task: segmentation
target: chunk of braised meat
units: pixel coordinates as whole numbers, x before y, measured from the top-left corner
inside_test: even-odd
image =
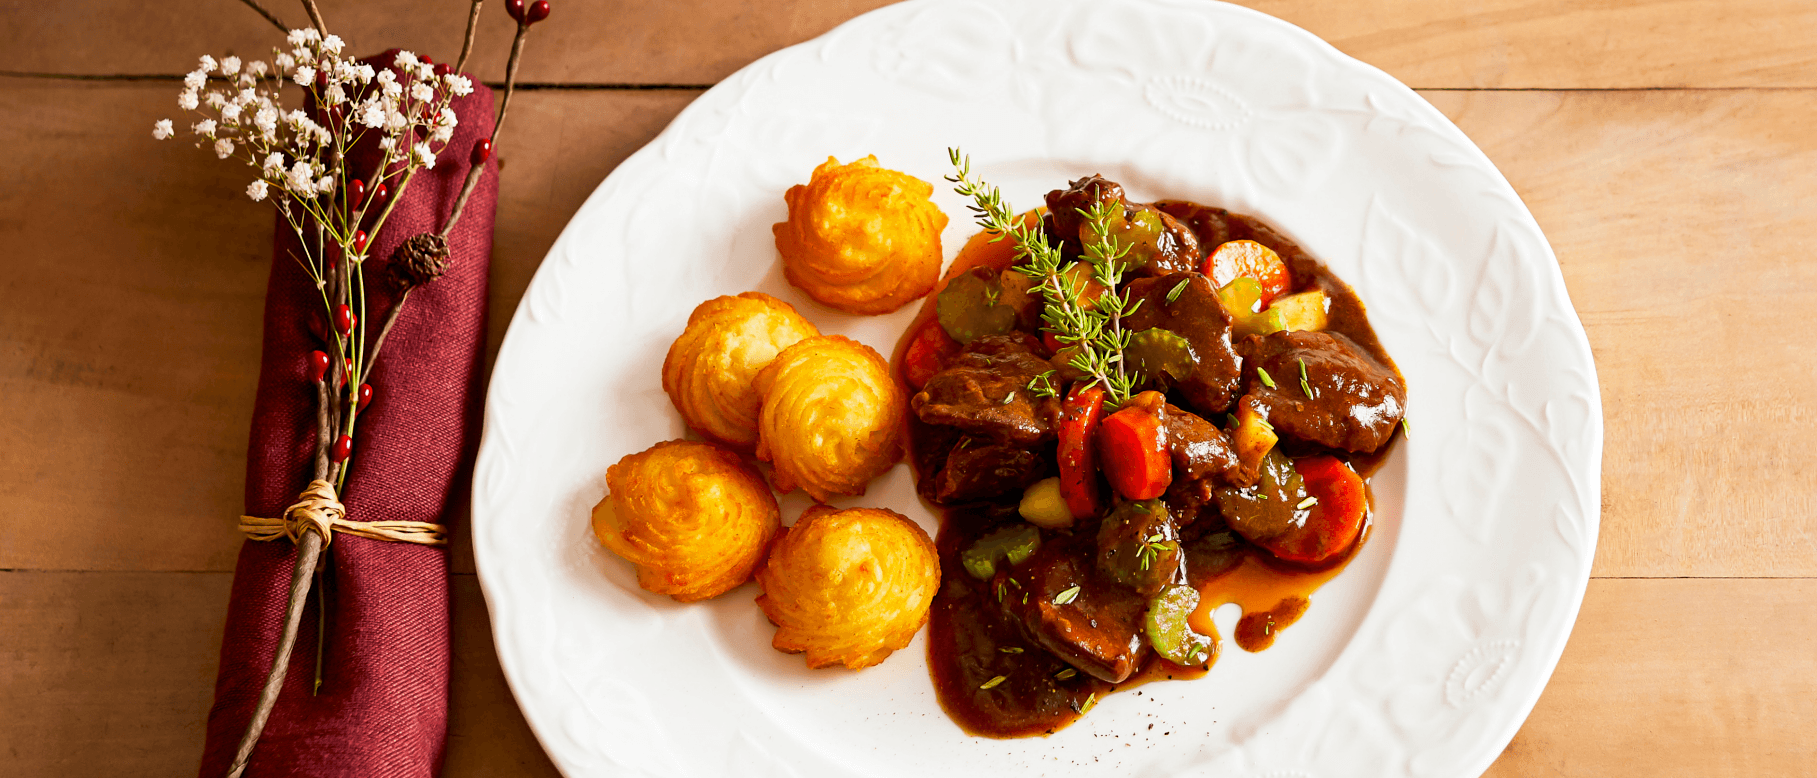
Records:
[[[980,501],[1011,494],[1018,496],[1029,486],[1050,474],[1053,457],[1022,446],[992,443],[985,439],[967,437],[959,440],[949,452],[941,468],[932,480],[929,500],[944,505]]]
[[[1372,452],[1388,441],[1403,416],[1407,392],[1399,375],[1379,363],[1347,337],[1339,333],[1311,331],[1286,331],[1245,338],[1238,348],[1245,358],[1244,383],[1247,394],[1254,397],[1276,431],[1286,437],[1353,452]],[[1261,379],[1258,369],[1268,372],[1272,388]]]
[[[1100,523],[1096,537],[1098,570],[1108,578],[1134,590],[1145,599],[1154,597],[1166,585],[1183,582],[1185,571],[1177,524],[1167,506],[1160,499],[1119,503]]]
[[[1240,240],[1252,240],[1274,251],[1288,265],[1294,289],[1303,289],[1317,278],[1317,262],[1295,242],[1281,235],[1268,225],[1252,217],[1185,201],[1163,200],[1155,203],[1155,207],[1181,222],[1195,234],[1207,255],[1225,242]]]
[[[1191,410],[1204,414],[1218,414],[1226,411],[1239,394],[1240,362],[1231,340],[1231,318],[1218,301],[1211,279],[1194,272],[1134,280],[1127,285],[1132,300],[1142,300],[1135,313],[1123,320],[1123,327],[1132,333],[1154,327],[1164,328],[1184,338],[1192,348],[1198,362],[1189,376],[1175,383]],[[1179,292],[1171,303],[1168,298],[1177,287]]]
[[[1033,351],[1023,337],[1015,334],[982,338],[970,344],[945,369],[931,377],[920,392],[911,399],[911,408],[922,422],[958,428],[970,434],[1003,443],[1027,446],[1052,439],[1059,407],[1058,399],[1037,397],[1027,386],[1033,378],[1053,368],[1047,361]]]
[[[1213,480],[1219,483],[1240,484],[1246,480],[1243,471],[1231,446],[1229,436],[1220,428],[1197,415],[1169,404],[1163,417],[1170,453],[1175,467],[1175,480]]]
[[[1096,174],[1070,182],[1069,188],[1052,190],[1046,194],[1045,200],[1051,220],[1046,222],[1054,232],[1048,237],[1057,240],[1065,258],[1077,260],[1082,254],[1081,228],[1087,223],[1083,214],[1101,203],[1121,204],[1126,202],[1124,190],[1120,185]]]
[[[1122,682],[1140,667],[1148,649],[1140,625],[1148,603],[1137,592],[1106,579],[1095,565],[1096,545],[1093,535],[1081,533],[1044,543],[1027,562],[998,574],[993,582],[1005,612],[1017,620],[1030,639],[1075,668],[1107,682]]]
[[[1083,244],[1088,231],[1084,215],[1101,203],[1121,206],[1122,225],[1113,227],[1122,241],[1130,246],[1128,257],[1130,274],[1139,277],[1197,270],[1206,250],[1191,227],[1152,205],[1129,202],[1122,186],[1096,175],[1071,182],[1068,188],[1050,191],[1045,197],[1049,213],[1044,223],[1052,238],[1058,240],[1064,259],[1075,260],[1083,256]]]

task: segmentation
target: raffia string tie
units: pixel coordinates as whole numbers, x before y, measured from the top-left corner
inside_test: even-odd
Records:
[[[270,541],[285,537],[295,543],[304,532],[313,531],[322,536],[324,546],[330,542],[335,531],[372,539],[432,545],[446,545],[445,529],[441,524],[413,521],[387,521],[365,522],[345,519],[346,511],[329,482],[317,478],[299,495],[298,501],[287,508],[282,518],[241,516],[239,530],[255,541]]]

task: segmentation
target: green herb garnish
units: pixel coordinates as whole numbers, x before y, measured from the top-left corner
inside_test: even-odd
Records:
[[[1001,684],[1006,680],[1005,676],[998,675],[987,681],[978,688],[981,690],[989,690]]]
[[[1081,591],[1081,586],[1076,584],[1072,586],[1056,595],[1053,602],[1058,605],[1065,605],[1071,603],[1077,598]]]
[[[1044,331],[1053,333],[1057,341],[1073,350],[1069,365],[1105,388],[1107,403],[1114,408],[1128,399],[1141,379],[1124,364],[1123,353],[1128,346],[1130,334],[1122,328],[1122,320],[1137,311],[1142,300],[1132,300],[1128,291],[1116,288],[1129,263],[1125,260],[1131,248],[1110,235],[1110,224],[1120,205],[1100,203],[1084,214],[1091,237],[1084,242],[1084,257],[1093,271],[1091,279],[1107,290],[1090,305],[1085,304],[1085,280],[1064,272],[1062,251],[1048,242],[1038,222],[1030,225],[1017,218],[996,187],[973,177],[968,157],[953,147],[948,154],[956,173],[945,177],[959,194],[974,201],[968,206],[980,226],[999,234],[993,241],[1008,237],[1015,245],[1015,269],[1034,281],[1045,302],[1043,313]]]
[[[1191,281],[1190,277],[1183,279],[1166,294],[1166,301],[1170,304],[1174,304]]]
[[[1058,680],[1069,680],[1077,675],[1076,669],[1069,667],[1067,667],[1055,674],[1054,678]]]
[[[1313,395],[1309,382],[1306,365],[1303,359],[1298,360],[1300,376],[1300,385],[1305,395],[1310,399]]]
[[[1276,384],[1268,372],[1263,368],[1258,365],[1257,370],[1258,376],[1266,388],[1273,389],[1277,388]]]

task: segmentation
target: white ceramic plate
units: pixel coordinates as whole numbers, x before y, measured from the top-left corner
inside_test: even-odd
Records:
[[[709,91],[599,186],[555,244],[520,304],[494,373],[474,491],[475,552],[504,668],[528,721],[567,776],[1024,776],[1466,776],[1485,770],[1531,709],[1563,648],[1586,585],[1598,523],[1601,413],[1591,354],[1547,241],[1508,183],[1459,130],[1407,88],[1301,30],[1261,14],[1217,3],[1108,0],[981,2],[919,0],[862,16],[815,40],[763,58]],[[975,228],[945,182],[947,146],[959,145],[1019,209],[1070,178],[1101,172],[1140,198],[1181,197],[1257,215],[1293,237],[1356,287],[1409,383],[1412,436],[1375,479],[1379,523],[1370,544],[1271,650],[1251,655],[1229,646],[1209,677],[1110,696],[1080,722],[1052,737],[1004,741],[965,737],[939,710],[926,671],[924,637],[874,669],[807,671],[801,658],[775,652],[751,584],[709,603],[683,606],[637,589],[631,568],[592,541],[587,518],[616,459],[687,432],[659,386],[660,361],[695,304],[754,288],[791,301],[827,332],[849,335],[888,354],[913,310],[872,318],[844,316],[814,304],[783,281],[769,226],[786,215],[781,193],[831,154],[845,161],[874,152],[884,164],[939,184],[935,200],[953,219],[943,238],[949,258]],[[936,530],[902,464],[843,505],[889,506]],[[783,500],[786,523],[807,505],[798,494]]]

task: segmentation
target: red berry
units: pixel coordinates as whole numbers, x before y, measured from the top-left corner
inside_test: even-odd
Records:
[[[373,395],[373,390],[370,384],[362,383],[357,390],[357,408],[361,410],[365,409],[372,399]]]
[[[334,443],[332,447],[330,456],[332,460],[337,463],[345,461],[351,455],[352,449],[352,441],[349,435],[341,435]]]
[[[505,9],[511,18],[521,23],[525,20],[525,4],[524,0],[506,0]]]
[[[483,139],[477,140],[473,147],[470,156],[470,160],[471,164],[477,166],[485,163],[490,158],[492,150],[492,144],[490,139]]]
[[[310,369],[311,381],[318,382],[323,381],[330,364],[330,358],[325,352],[317,350],[311,352],[309,365]]]
[[[435,64],[433,60],[430,56],[426,55],[420,55],[418,58],[422,64],[434,65]]]
[[[436,75],[445,76],[451,73],[452,69],[447,65],[442,63],[438,63],[433,66],[433,71]]]
[[[357,208],[361,206],[365,198],[365,184],[360,179],[352,179],[347,186],[346,198],[351,207]]]
[[[524,24],[531,25],[540,22],[548,17],[550,10],[550,6],[547,0],[536,0],[525,9]]]
[[[388,189],[384,183],[380,182],[376,186],[372,193],[372,198],[374,202],[382,202],[386,197],[388,193]]]
[[[353,372],[353,360],[349,357],[344,360],[344,368],[343,377],[351,377]]]
[[[337,331],[344,336],[350,332],[357,320],[357,316],[353,313],[348,305],[344,304],[335,307],[335,323]]]
[[[353,246],[357,254],[364,254],[368,241],[368,235],[362,230],[356,230],[353,239]]]

